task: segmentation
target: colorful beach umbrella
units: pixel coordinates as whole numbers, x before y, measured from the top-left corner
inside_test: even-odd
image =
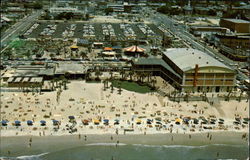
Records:
[[[17,126],[21,125],[21,121],[17,120],[14,122],[16,126]]]
[[[29,120],[27,121],[27,125],[33,125],[33,121]]]
[[[1,122],[2,126],[6,126],[8,122],[9,121],[3,120]]]

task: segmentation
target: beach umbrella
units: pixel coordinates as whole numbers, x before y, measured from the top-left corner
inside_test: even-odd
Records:
[[[234,121],[233,124],[238,125],[241,123],[238,121]]]
[[[194,124],[198,124],[199,122],[199,120],[195,118],[193,120]]]
[[[46,125],[46,121],[42,120],[40,122],[42,126]]]
[[[181,119],[177,118],[176,120],[175,118],[175,123],[178,124],[179,124],[183,121]]]
[[[156,125],[157,124],[163,125],[162,124],[160,121],[156,121]]]
[[[72,119],[76,119],[74,118],[76,117],[72,116],[67,117],[71,120]]]
[[[1,121],[2,126],[7,126],[8,121],[4,120]]]
[[[16,120],[15,123],[16,126],[20,126],[21,124],[22,123],[18,120]]]
[[[107,119],[105,119],[103,120],[104,124],[108,124],[109,122],[109,120]]]
[[[58,125],[59,123],[59,121],[57,120],[52,120],[53,124],[54,125]]]
[[[136,124],[141,124],[142,120],[141,122],[141,119],[137,119]]]
[[[184,122],[188,124],[188,123],[190,119],[189,119],[185,117],[183,119]]]
[[[115,121],[114,124],[115,125],[119,125],[119,120],[117,119],[113,120]]]
[[[152,120],[151,119],[147,119],[147,124],[152,124]]]
[[[82,120],[82,122],[84,125],[88,125],[89,123],[90,122],[86,119]]]
[[[224,122],[222,121],[217,122],[220,124],[224,124]]]
[[[240,122],[240,118],[235,118],[236,121]]]
[[[33,121],[29,120],[27,121],[27,125],[33,125]]]
[[[101,122],[97,119],[95,119],[94,122],[95,125],[97,125]]]
[[[244,121],[250,121],[250,119],[248,118],[243,118]]]
[[[224,119],[219,118],[221,119],[218,120],[224,122]]]

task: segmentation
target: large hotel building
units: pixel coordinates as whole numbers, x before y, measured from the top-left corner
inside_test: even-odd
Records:
[[[236,71],[222,63],[216,59],[201,51],[195,49],[189,48],[173,48],[169,49],[162,54],[162,58],[139,58],[132,61],[133,70],[143,72],[152,72],[156,76],[160,76],[171,84],[178,89],[184,92],[227,92],[231,90],[235,87],[236,75]]]

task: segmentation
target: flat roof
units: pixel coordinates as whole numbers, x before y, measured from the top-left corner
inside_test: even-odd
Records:
[[[61,62],[57,68],[56,67],[55,74],[64,74],[68,72],[68,73],[75,74],[82,74],[87,72],[88,67],[84,66],[83,64],[67,63],[63,64]]]
[[[250,21],[239,19],[233,19],[227,18],[223,18],[223,20],[232,21],[230,22],[237,23],[250,23]]]
[[[133,59],[133,63],[137,65],[160,65],[167,69],[178,77],[181,78],[181,76],[170,67],[163,59],[159,58],[140,58],[136,59]]]
[[[229,67],[209,55],[208,54],[196,49],[190,48],[169,48],[171,49],[167,49],[167,51],[163,53],[165,55],[181,69],[181,70],[186,71],[191,70],[189,69],[194,69],[196,64],[198,64],[200,68],[201,67],[205,67],[212,66],[225,68],[231,70],[233,69]]]

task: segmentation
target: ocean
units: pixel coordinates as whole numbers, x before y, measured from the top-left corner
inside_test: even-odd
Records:
[[[30,151],[26,156],[25,151],[21,153],[16,153],[20,155],[13,157],[7,157],[0,155],[0,160],[203,160],[226,159],[231,159],[244,160],[248,158],[249,154],[248,150],[250,146],[246,145],[216,144],[205,145],[199,146],[175,145],[156,145],[134,144],[128,144],[120,143],[117,146],[116,143],[90,143],[88,144],[83,144],[82,146],[78,146],[65,149],[52,151],[44,152],[44,149],[39,150],[35,150],[34,153],[40,153],[38,154],[32,154]]]

